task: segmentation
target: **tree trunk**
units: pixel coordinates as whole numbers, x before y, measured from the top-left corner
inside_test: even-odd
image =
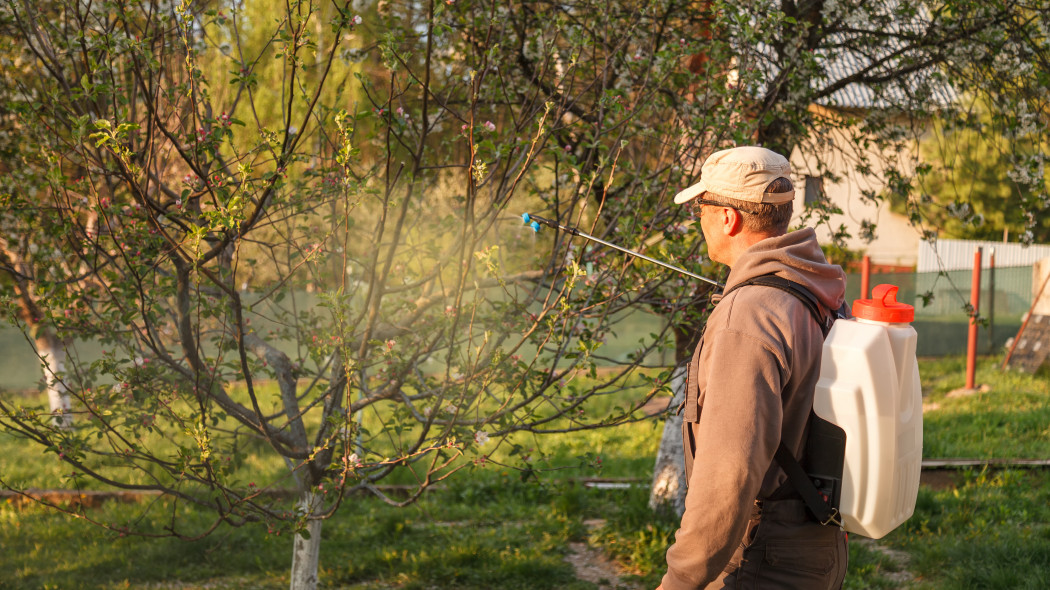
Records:
[[[41,327],[35,338],[35,342],[46,386],[53,425],[61,429],[70,429],[73,425],[73,421],[69,391],[61,376],[65,372],[66,352],[63,344],[54,333]]]
[[[682,428],[682,414],[674,411],[667,419],[656,459],[649,503],[650,508],[654,510],[666,505],[674,509],[679,516],[684,512],[686,488],[687,483],[685,479]],[[670,407],[675,409],[685,400],[685,387],[687,364],[681,364],[673,371],[671,385],[674,395]]]
[[[290,579],[290,590],[315,590],[318,585],[318,570],[322,520],[307,520],[304,530],[309,538],[305,538],[302,534],[296,533],[294,537],[293,558]],[[323,498],[321,494],[309,490],[302,492],[297,508],[300,514],[312,515],[318,512],[321,507]]]

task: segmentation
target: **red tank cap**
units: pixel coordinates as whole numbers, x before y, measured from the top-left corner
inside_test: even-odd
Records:
[[[858,299],[854,301],[852,308],[853,315],[858,318],[889,323],[908,323],[914,320],[914,306],[897,302],[898,287],[890,284],[881,284],[874,287],[872,291],[872,299]]]

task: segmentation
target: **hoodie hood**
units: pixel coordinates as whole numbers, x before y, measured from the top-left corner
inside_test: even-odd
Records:
[[[844,303],[845,289],[845,274],[841,267],[827,262],[816,239],[815,231],[809,227],[783,235],[765,239],[755,244],[740,255],[732,268],[725,287],[726,292],[736,285],[749,279],[768,274],[774,274],[802,285],[815,295],[822,304],[832,310],[837,309]]]

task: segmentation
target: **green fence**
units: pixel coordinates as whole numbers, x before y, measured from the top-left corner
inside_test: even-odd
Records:
[[[881,283],[890,283],[899,287],[898,301],[914,305],[916,309],[915,327],[918,333],[918,355],[923,356],[940,356],[966,353],[969,321],[966,309],[970,299],[972,282],[972,271],[950,271],[939,273],[908,273],[874,274],[869,278],[872,287]],[[999,352],[1009,338],[1016,334],[1032,302],[1032,267],[1009,267],[982,271],[978,311],[981,322],[978,329],[978,354],[991,354]],[[861,279],[859,274],[849,274],[847,281],[847,301],[853,301],[859,296]]]

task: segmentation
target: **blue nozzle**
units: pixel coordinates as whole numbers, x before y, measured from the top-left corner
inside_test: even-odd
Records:
[[[527,224],[532,228],[534,232],[538,233],[540,229],[540,224],[536,221],[532,220],[528,213],[523,213],[522,216],[523,221]]]

